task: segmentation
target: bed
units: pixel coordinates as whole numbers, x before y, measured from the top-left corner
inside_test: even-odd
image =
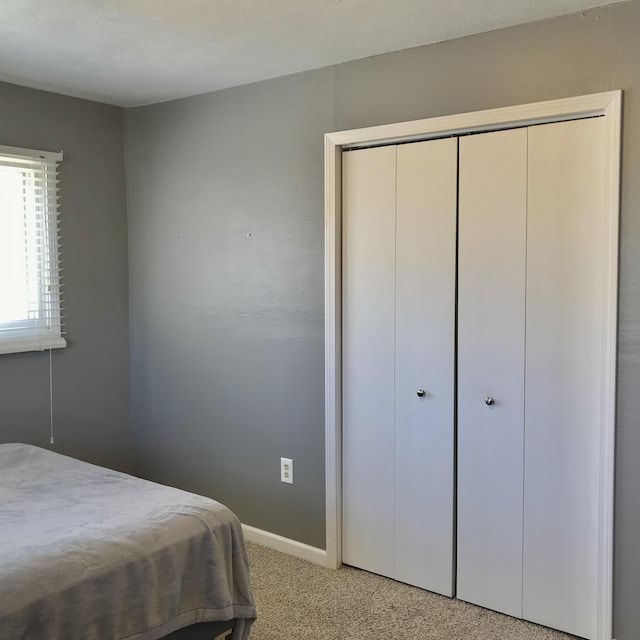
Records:
[[[0,639],[5,640],[114,640],[205,639],[246,640],[256,615],[250,584],[248,561],[240,523],[229,509],[213,500],[99,467],[40,448],[22,444],[0,444]]]

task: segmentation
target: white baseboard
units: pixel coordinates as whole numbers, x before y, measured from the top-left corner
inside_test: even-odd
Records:
[[[279,535],[250,526],[251,525],[242,524],[244,536],[246,540],[308,561],[319,565],[326,566],[326,550],[314,547]]]

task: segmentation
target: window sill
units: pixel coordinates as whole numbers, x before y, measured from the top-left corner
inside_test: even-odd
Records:
[[[34,351],[47,351],[53,349],[65,348],[67,344],[65,339],[60,337],[50,338],[43,338],[16,340],[4,342],[0,342],[0,355],[6,354],[19,353]]]

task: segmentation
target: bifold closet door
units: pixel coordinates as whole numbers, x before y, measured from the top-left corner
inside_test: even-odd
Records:
[[[343,157],[343,562],[447,595],[452,595],[453,568],[454,442],[454,373],[457,140],[450,139],[346,152]]]
[[[343,303],[342,307],[343,387],[343,562],[392,578],[394,572],[395,492],[394,435],[395,303],[395,259],[396,147],[390,146],[343,153]]]
[[[605,240],[607,233],[604,200],[605,160],[604,117],[530,127],[529,132],[529,166],[525,423],[523,614],[524,618],[587,638],[597,637],[599,497],[602,377],[604,368],[602,350],[606,261]]]
[[[527,174],[527,129],[515,129],[460,138],[459,172],[458,389],[458,483],[457,594],[462,599],[518,617],[522,616],[522,570],[525,293]]]
[[[398,146],[397,157],[396,313],[395,448],[395,579],[449,596],[453,595],[454,441],[456,215],[457,139],[444,139]]]
[[[598,552],[603,323],[606,262],[604,199],[604,119],[594,118],[471,136],[460,140],[458,352],[458,534],[457,589],[459,597],[471,602],[587,638],[597,638],[599,562]]]

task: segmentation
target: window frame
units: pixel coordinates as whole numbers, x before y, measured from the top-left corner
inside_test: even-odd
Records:
[[[0,355],[63,348],[68,345],[63,335],[61,281],[61,255],[59,227],[58,194],[59,172],[58,165],[63,159],[63,153],[0,145],[0,165],[9,164],[13,160],[17,163],[25,163],[25,172],[32,170],[32,180],[27,197],[35,202],[40,199],[41,204],[32,204],[30,208],[33,219],[25,221],[25,259],[37,261],[35,281],[26,285],[37,288],[37,295],[30,301],[37,300],[36,306],[28,311],[28,317],[35,313],[32,330],[29,326],[30,317],[7,322],[0,322]],[[42,194],[36,193],[41,188]],[[38,184],[40,176],[43,180]]]

